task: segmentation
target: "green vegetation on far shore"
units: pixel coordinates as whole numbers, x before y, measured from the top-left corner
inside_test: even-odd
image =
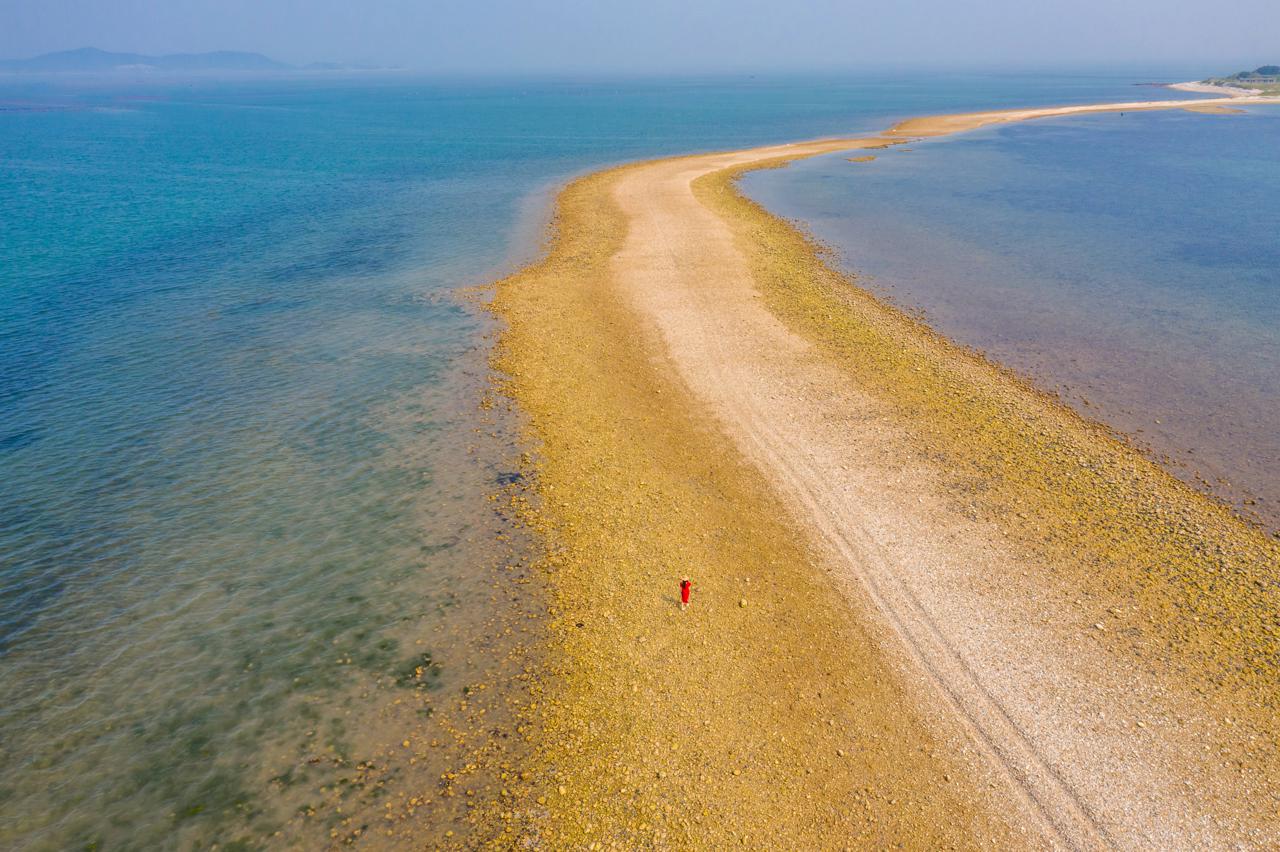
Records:
[[[1256,89],[1264,94],[1273,95],[1280,95],[1280,65],[1264,65],[1252,70],[1241,71],[1226,77],[1205,79],[1204,83],[1217,86],[1229,86]]]

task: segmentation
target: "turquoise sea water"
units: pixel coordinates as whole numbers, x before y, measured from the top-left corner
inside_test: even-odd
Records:
[[[300,844],[291,816],[334,777],[293,775],[318,740],[349,765],[406,734],[377,680],[429,648],[443,695],[456,695],[482,665],[476,645],[493,605],[487,565],[505,557],[490,543],[503,528],[485,499],[512,467],[503,437],[486,443],[475,430],[492,324],[454,296],[456,288],[484,282],[536,252],[549,190],[575,173],[633,158],[878,129],[906,114],[1148,96],[1134,80],[1193,78],[1199,70],[1124,73],[576,82],[450,82],[388,77],[239,79],[0,78],[0,696],[0,846],[7,848],[206,848],[210,843]],[[387,777],[415,771],[387,757]],[[265,779],[295,778],[291,789]]]
[[[816,158],[784,171],[747,175],[746,191],[776,212],[805,221],[817,237],[837,249],[847,269],[864,274],[863,285],[911,309],[922,309],[935,328],[1064,394],[1083,414],[1116,427],[1170,458],[1172,468],[1280,529],[1280,173],[1280,107],[1266,106],[1236,116],[1171,112],[1094,115],[1021,124],[890,150],[871,163],[852,164],[839,157]]]

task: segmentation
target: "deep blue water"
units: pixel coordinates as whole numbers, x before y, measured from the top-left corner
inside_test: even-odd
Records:
[[[1234,116],[1182,112],[1103,114],[1021,124],[889,150],[872,163],[852,164],[836,156],[796,164],[784,172],[754,173],[744,180],[749,193],[775,211],[805,221],[872,290],[925,313],[934,327],[1065,394],[1083,413],[1136,436],[1159,453],[1168,453],[1178,473],[1236,501],[1280,528],[1280,291],[1280,107],[1266,106]]]
[[[450,82],[388,77],[249,80],[0,79],[0,695],[0,846],[24,848],[200,846],[272,827],[241,806],[276,769],[272,762],[340,701],[350,729],[376,712],[384,698],[362,699],[365,678],[446,618],[482,620],[489,592],[478,571],[490,522],[484,498],[505,461],[497,449],[469,453],[490,325],[452,295],[535,253],[549,190],[573,174],[625,159],[877,129],[909,113],[1143,97],[1135,79],[1191,79],[1197,72],[571,82]],[[443,659],[445,685],[458,683],[462,660]],[[334,654],[358,657],[358,665],[335,669]]]

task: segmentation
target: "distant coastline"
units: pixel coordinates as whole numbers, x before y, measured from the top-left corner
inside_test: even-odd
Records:
[[[1220,85],[1201,81],[1167,84],[1166,87],[1171,89],[1230,98],[1256,97],[1264,93],[1260,89],[1246,88],[1228,85]]]
[[[167,73],[236,72],[358,71],[387,70],[379,66],[320,62],[299,66],[288,64],[259,53],[236,51],[220,51],[155,55],[106,51],[92,46],[78,49],[48,53],[28,58],[0,60],[0,72],[43,74],[78,73]]]
[[[1267,96],[1280,96],[1280,65],[1263,65],[1251,70],[1243,71],[1224,77],[1208,78],[1200,81],[1172,84],[1169,88],[1192,92],[1232,97]]]

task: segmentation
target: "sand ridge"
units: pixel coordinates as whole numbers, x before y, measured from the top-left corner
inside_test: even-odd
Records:
[[[824,630],[864,631],[858,647],[827,649],[820,668],[869,666],[890,674],[883,688],[911,696],[908,713],[899,699],[887,747],[892,760],[870,763],[871,776],[910,791],[923,814],[900,813],[892,837],[919,840],[932,808],[960,816],[958,842],[1088,848],[1215,847],[1230,840],[1263,843],[1275,838],[1276,818],[1248,806],[1277,794],[1265,771],[1239,758],[1228,772],[1216,751],[1255,758],[1236,731],[1222,731],[1220,707],[1178,694],[1137,657],[1099,641],[1106,628],[1065,582],[974,500],[960,500],[937,473],[948,447],[922,452],[901,412],[791,311],[799,300],[769,276],[831,276],[798,234],[735,196],[728,183],[739,171],[829,152],[874,148],[1011,121],[1094,112],[1184,108],[1222,101],[1166,101],[995,112],[907,120],[880,137],[812,142],[643,163],[587,179],[565,191],[557,240],[547,261],[499,286],[498,311],[513,325],[500,360],[546,454],[539,473],[554,504],[538,517],[575,570],[552,585],[607,595],[598,583],[659,583],[662,574],[626,546],[661,528],[654,546],[687,539],[729,506],[675,503],[632,517],[586,509],[626,497],[618,476],[676,484],[698,466],[676,454],[661,473],[651,468],[673,448],[649,446],[647,456],[619,460],[629,439],[711,441],[717,472],[754,500],[781,501],[787,518],[781,527],[749,511],[737,517],[738,537],[748,541],[766,525],[766,565],[735,551],[734,569],[757,582],[806,582],[844,626],[805,624],[781,606],[766,621],[775,649],[825,642]],[[680,823],[658,806],[636,821],[623,802],[599,800],[612,781],[585,753],[611,748],[615,768],[637,762],[633,733],[673,715],[706,713],[688,693],[617,691],[601,644],[583,643],[577,619],[562,648],[569,666],[598,667],[588,682],[560,672],[572,711],[543,709],[548,763],[570,764],[558,742],[574,742],[577,782],[555,785],[524,831],[550,830],[579,843],[644,841],[659,846],[712,846],[727,838],[767,848],[758,814],[724,805],[718,753],[699,754],[710,770],[686,788],[694,769],[657,769],[651,784],[722,805],[707,822]],[[924,369],[952,385],[999,386],[1004,407],[1027,412],[1028,422],[1053,421],[1052,404],[943,349],[919,345],[908,328],[903,351],[920,359],[905,376]],[[744,588],[722,578],[708,582],[717,617],[656,628],[698,643],[703,665],[720,667],[703,686],[728,678],[740,651],[720,609]],[[847,773],[824,758],[825,794],[793,779],[802,813],[788,827],[816,826],[818,845],[836,847],[868,826],[855,819],[817,820],[814,815],[846,805],[853,788],[830,785]],[[813,737],[812,725],[853,701],[874,718],[876,701],[830,686],[814,715],[773,722],[793,738]],[[932,783],[920,788],[886,770],[924,730],[930,731]],[[637,621],[652,631],[663,606],[657,599],[626,615],[575,600],[573,618]],[[858,319],[853,307],[825,293],[803,306],[826,329]],[[756,755],[775,785],[808,758],[771,743]],[[752,713],[717,706],[706,726],[721,732],[752,723]],[[867,717],[844,722],[846,741],[865,743],[870,725]],[[1085,428],[1068,420],[1045,428],[1055,441]],[[760,808],[784,807],[775,787],[755,801]],[[665,395],[658,420],[635,406]],[[714,553],[699,555],[704,572],[727,569]],[[556,810],[560,792],[574,797],[575,817]],[[738,802],[762,791],[734,782]],[[620,706],[630,708],[620,727],[607,723]],[[683,737],[669,732],[660,739],[678,751]],[[752,829],[735,835],[719,814]],[[827,677],[801,666],[797,671],[822,684]],[[583,470],[612,469],[607,483]],[[612,556],[593,565],[587,550]]]
[[[555,604],[550,610],[551,666],[538,678],[543,689],[529,711],[527,728],[542,757],[515,774],[494,811],[495,847],[594,848],[773,848],[781,843],[814,849],[841,843],[880,846],[899,841],[943,849],[979,835],[1000,849],[1026,846],[1025,833],[995,809],[976,804],[981,763],[958,728],[925,722],[881,653],[876,628],[855,618],[838,590],[816,565],[820,560],[762,479],[715,428],[676,377],[653,362],[658,341],[635,325],[635,315],[609,283],[608,267],[626,226],[607,189],[625,169],[575,182],[560,198],[557,240],[547,259],[500,286],[496,307],[509,324],[497,360],[537,439],[528,470],[539,497],[523,508],[547,544],[546,572]],[[676,581],[683,573],[694,577],[693,603],[688,613],[678,610]]]

